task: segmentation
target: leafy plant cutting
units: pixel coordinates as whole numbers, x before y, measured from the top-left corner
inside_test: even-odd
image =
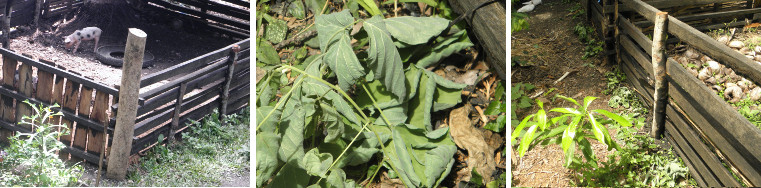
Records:
[[[348,9],[328,14],[316,15],[314,24],[321,53],[307,57],[301,62],[282,63],[275,53],[258,59],[258,65],[269,71],[257,84],[256,132],[257,136],[257,175],[256,186],[275,187],[353,187],[364,184],[374,179],[381,168],[387,169],[390,178],[399,178],[406,187],[437,187],[452,169],[457,148],[454,144],[447,128],[437,128],[432,123],[432,113],[453,107],[461,102],[461,91],[466,85],[452,82],[425,68],[437,65],[444,58],[473,45],[468,38],[466,31],[453,27],[453,32],[445,33],[450,20],[437,17],[415,17],[405,16],[384,18],[373,1],[357,1],[374,16],[366,19],[357,19]],[[258,38],[258,45],[271,50],[267,42]],[[372,159],[380,162],[376,165],[367,166]],[[354,181],[365,177],[363,182]]]

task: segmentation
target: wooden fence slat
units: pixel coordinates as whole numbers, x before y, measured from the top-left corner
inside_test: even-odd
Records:
[[[15,89],[14,82],[15,72],[18,64],[16,60],[7,56],[3,55],[3,76],[4,74],[3,81],[3,87],[9,88],[11,89]],[[0,96],[0,100],[2,100],[3,106],[2,104],[3,112],[2,119],[9,122],[15,122],[15,110],[13,107],[14,99],[8,96],[4,95]]]
[[[33,79],[33,74],[31,66],[26,64],[21,64],[19,67],[19,73],[18,88],[21,94],[27,97],[32,97],[34,87],[32,83]],[[17,107],[16,122],[22,122],[23,116],[32,117],[33,113],[32,107],[22,102],[24,100],[17,100]],[[18,124],[21,126],[28,129],[33,129],[31,125],[27,124]]]
[[[91,119],[102,124],[106,124],[109,117],[107,113],[109,101],[109,95],[105,93],[96,91],[95,100],[93,108],[91,114]],[[88,151],[91,151],[95,153],[100,153],[103,149],[104,144],[103,139],[104,140],[105,133],[101,131],[97,131],[93,129],[88,129],[88,134],[90,138],[88,141]]]
[[[92,93],[93,95],[93,89],[82,85],[79,98],[78,112],[77,115],[83,118],[89,118],[91,105],[93,100]],[[81,124],[82,123],[77,123],[75,137],[74,141],[74,145],[85,150],[83,151],[88,151],[87,145],[88,139],[89,141],[88,135],[89,129]]]
[[[652,54],[652,41],[644,35],[644,33],[633,25],[632,24],[629,20],[623,18],[623,17],[619,17],[620,21],[621,24],[619,26],[622,31],[627,35],[633,39],[639,46],[646,50],[647,54]]]
[[[73,112],[76,112],[77,105],[77,101],[79,94],[80,83],[78,83],[67,80],[64,85],[62,104],[63,109]],[[66,124],[69,129],[71,133],[70,135],[65,135],[61,137],[61,140],[69,146],[73,145],[73,140],[76,136],[76,131],[74,128],[74,123],[69,117],[65,116],[61,120],[61,124]]]
[[[3,74],[2,84],[4,86],[11,86],[13,81],[13,70],[7,71],[12,73],[11,74],[7,74],[5,69],[10,69],[11,65],[15,71],[15,64],[10,62],[13,59],[9,59],[3,56],[2,58],[3,62],[2,70]],[[4,110],[10,108],[5,106],[10,104],[12,108],[13,99],[7,96],[3,95],[0,98],[0,118],[8,120],[6,117]],[[13,130],[9,128],[1,129],[0,127],[0,141],[7,142],[9,137],[13,136]],[[11,84],[5,84],[9,82]],[[11,102],[5,102],[9,100]]]

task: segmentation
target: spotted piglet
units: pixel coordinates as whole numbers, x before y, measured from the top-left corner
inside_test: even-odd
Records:
[[[75,53],[81,41],[86,40],[95,40],[95,46],[93,51],[96,51],[99,38],[101,35],[102,30],[96,27],[87,27],[80,30],[75,31],[74,33],[70,35],[65,37],[64,42],[66,46],[67,49],[70,49],[73,44],[74,46],[73,52]]]

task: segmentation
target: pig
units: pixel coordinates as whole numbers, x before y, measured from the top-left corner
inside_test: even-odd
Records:
[[[74,46],[73,53],[76,53],[76,51],[81,41],[86,40],[95,40],[95,46],[93,51],[96,51],[98,42],[102,32],[102,30],[96,27],[87,27],[80,30],[75,31],[75,32],[68,36],[64,37],[64,42],[66,46],[67,49],[70,49],[73,44]]]

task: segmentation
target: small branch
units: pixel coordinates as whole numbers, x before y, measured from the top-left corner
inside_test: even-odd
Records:
[[[314,30],[310,30],[312,31],[307,31],[301,34],[281,42],[274,46],[275,49],[278,50],[283,47],[287,45],[294,44],[299,44],[301,43],[306,39],[316,35],[318,31]]]
[[[487,118],[484,114],[483,110],[479,107],[481,106],[475,106],[476,111],[479,113],[480,118],[484,124],[485,126],[486,124],[487,122],[488,124],[488,120]]]
[[[557,80],[552,83],[555,85],[556,85],[561,81],[567,77],[570,73],[574,72],[576,71],[567,71],[566,73]]]
[[[545,92],[544,90],[541,91],[531,96],[530,99],[534,99]]]

